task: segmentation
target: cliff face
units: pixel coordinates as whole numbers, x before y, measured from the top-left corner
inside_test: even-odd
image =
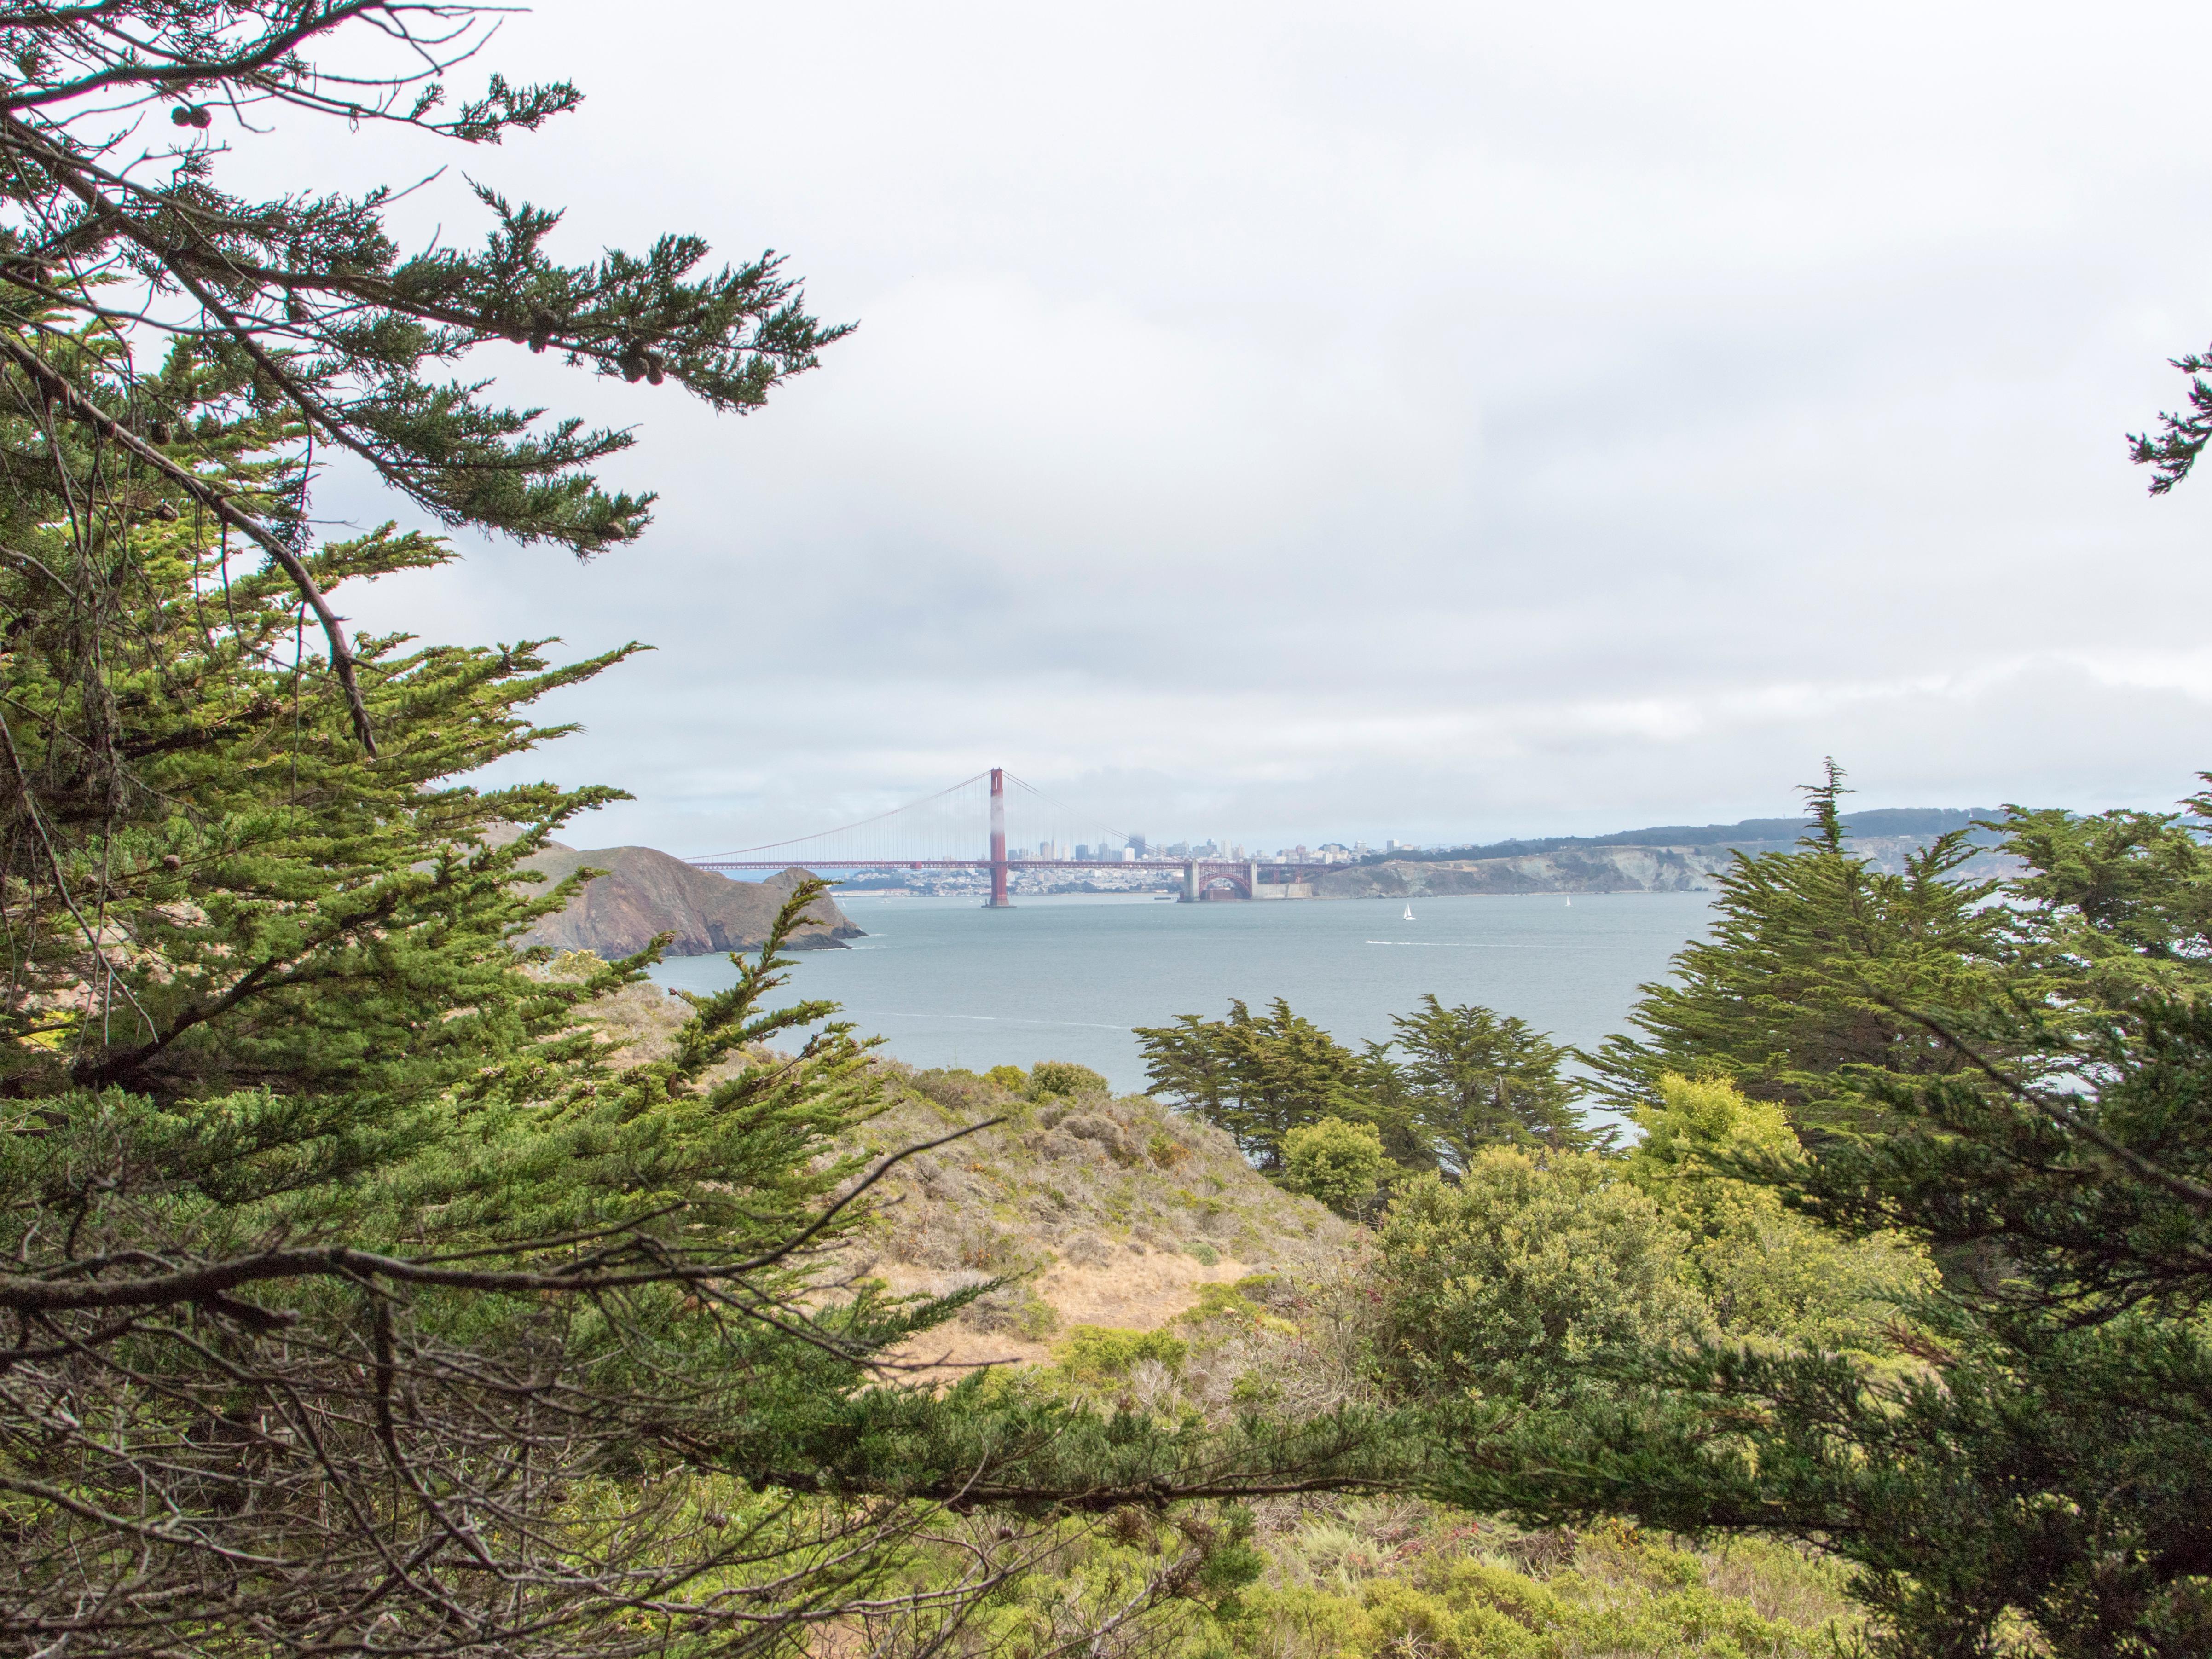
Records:
[[[1749,856],[1792,850],[1795,842],[1775,842],[1683,848],[1628,846],[1578,848],[1502,858],[1432,862],[1395,860],[1332,871],[1317,881],[1316,898],[1387,897],[1486,893],[1659,892],[1712,890],[1737,850]],[[1923,847],[1929,837],[1893,836],[1853,839],[1850,849],[1885,871],[1901,873],[1906,857]],[[2014,860],[1984,852],[1958,872],[1958,879],[1978,879],[2013,874]]]
[[[1316,882],[1316,898],[1383,897],[1486,893],[1682,891],[1710,890],[1714,872],[1725,866],[1726,854],[1722,849],[1609,847],[1493,859],[1440,862],[1394,861],[1332,871]]]
[[[706,954],[758,947],[786,897],[809,872],[793,867],[758,883],[732,881],[649,848],[628,847],[604,849],[549,848],[525,861],[524,867],[542,872],[550,883],[586,866],[609,872],[590,881],[564,911],[544,919],[522,943],[570,950],[589,950],[610,959],[635,953],[663,932],[674,935],[665,950],[669,957]],[[841,949],[844,939],[863,934],[826,895],[809,907],[806,925],[789,941],[792,949]]]

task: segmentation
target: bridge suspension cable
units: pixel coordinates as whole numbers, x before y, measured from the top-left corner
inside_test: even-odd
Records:
[[[1006,779],[1036,798],[1053,811],[1072,820],[1074,817],[1074,810],[1029,782],[1009,771],[1003,774]],[[1133,844],[1136,837],[1122,830],[1105,827],[1108,838],[1125,845]]]
[[[690,861],[702,862],[726,860],[750,860],[763,855],[805,850],[839,836],[858,836],[860,832],[878,828],[907,814],[922,811],[965,791],[972,791],[988,783],[988,772],[980,772],[931,794],[860,820],[813,834],[702,856]],[[840,847],[834,851],[848,854],[855,849]]]
[[[991,831],[1003,826],[1005,856],[1017,862],[1113,861],[1121,860],[1126,848],[1143,845],[1139,836],[1097,823],[1036,786],[1000,769],[996,776],[1012,788],[992,798],[992,772],[980,772],[927,796],[831,829],[690,859],[703,866],[757,868],[781,863],[840,867],[874,865],[973,863],[992,859]],[[994,805],[1004,817],[994,823]]]

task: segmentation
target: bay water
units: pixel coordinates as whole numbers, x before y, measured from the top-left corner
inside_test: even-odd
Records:
[[[1711,894],[1468,895],[1414,900],[1409,922],[1404,899],[1170,903],[1144,894],[1024,896],[1012,908],[992,912],[971,899],[854,894],[838,902],[866,935],[845,950],[798,952],[783,997],[835,1000],[861,1032],[884,1038],[882,1052],[919,1066],[1030,1066],[1042,1059],[1071,1060],[1099,1070],[1121,1091],[1141,1091],[1146,1080],[1133,1027],[1169,1024],[1180,1013],[1220,1018],[1234,997],[1258,1007],[1278,997],[1348,1045],[1391,1037],[1390,1017],[1411,1012],[1425,993],[1522,1018],[1562,1042],[1590,1047],[1625,1025],[1640,984],[1667,976],[1670,956],[1707,928]],[[652,971],[661,984],[697,992],[733,983],[734,968],[725,956],[672,958]]]

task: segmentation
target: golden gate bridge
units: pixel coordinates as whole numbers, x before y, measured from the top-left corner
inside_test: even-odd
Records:
[[[1009,907],[1009,877],[1018,872],[1097,869],[1181,870],[1182,902],[1270,896],[1264,888],[1299,883],[1328,866],[1324,861],[1188,855],[1163,858],[1148,848],[1140,836],[1083,822],[1079,815],[1002,768],[993,768],[899,808],[810,835],[686,860],[696,867],[727,872],[781,870],[795,865],[816,871],[988,869],[991,880],[987,908]],[[1011,845],[1007,824],[1010,785],[1023,842]]]

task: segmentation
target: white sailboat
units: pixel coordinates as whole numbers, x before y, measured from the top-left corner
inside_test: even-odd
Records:
[[[1403,920],[1409,922],[1416,920],[1409,902],[1406,907],[1404,913]]]
[[[1571,896],[1570,896],[1565,898],[1565,904],[1566,908],[1571,908]]]

